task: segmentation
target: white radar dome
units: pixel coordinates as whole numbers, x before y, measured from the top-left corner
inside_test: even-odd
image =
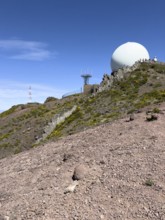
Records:
[[[134,42],[128,42],[124,44],[123,44],[116,49],[112,55],[111,62],[111,68],[113,72],[118,70],[118,69],[123,67],[126,66],[131,66],[137,61],[144,60],[148,60],[149,58],[149,54],[146,48],[142,45],[138,43]]]

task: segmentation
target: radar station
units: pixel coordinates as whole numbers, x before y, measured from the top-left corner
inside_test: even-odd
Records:
[[[91,78],[93,76],[89,74],[84,74],[80,76],[84,79],[84,85],[88,85],[89,83],[89,78]]]

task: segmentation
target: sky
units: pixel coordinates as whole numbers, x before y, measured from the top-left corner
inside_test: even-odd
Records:
[[[149,53],[151,58],[157,56],[158,60],[165,62],[165,15],[164,11],[165,7],[165,0],[64,0],[0,0],[0,111],[5,110],[16,104],[23,104],[31,101],[43,103],[47,97],[51,96],[61,98],[64,94],[80,90],[84,84],[80,74],[90,73],[92,77],[89,82],[92,84],[101,82],[104,73],[111,74],[110,60],[115,49],[122,44],[128,42],[137,42],[145,46]]]

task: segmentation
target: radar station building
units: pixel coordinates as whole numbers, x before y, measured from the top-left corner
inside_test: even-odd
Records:
[[[89,84],[89,78],[90,78],[93,76],[89,74],[84,74],[80,76],[83,78],[84,82],[83,89],[83,93],[87,95],[88,94],[96,93],[98,89],[99,85],[97,84]]]

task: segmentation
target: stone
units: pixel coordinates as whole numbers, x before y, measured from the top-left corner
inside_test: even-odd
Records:
[[[146,117],[146,121],[153,121],[158,119],[158,116],[155,114],[151,114]]]
[[[132,114],[128,117],[130,118],[125,121],[128,122],[135,120],[133,119],[135,119],[134,114]]]
[[[4,218],[0,213],[0,220],[5,220],[7,218]]]
[[[75,181],[67,187],[64,192],[64,194],[72,192],[74,192],[77,185],[78,185],[78,181]]]
[[[73,155],[68,153],[64,153],[63,158],[63,162],[64,162],[70,159],[70,157],[71,159]]]
[[[134,119],[134,114],[131,114],[130,117],[130,121],[133,121]]]
[[[77,165],[74,170],[74,172],[72,178],[74,180],[81,180],[82,179],[86,176],[87,172],[87,167],[82,164],[78,165]]]

